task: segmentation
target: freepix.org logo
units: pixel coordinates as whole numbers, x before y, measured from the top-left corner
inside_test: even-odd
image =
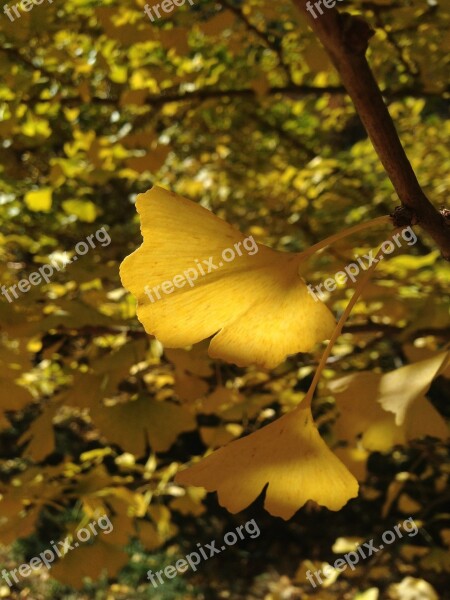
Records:
[[[8,288],[4,285],[0,286],[1,293],[10,303],[19,298],[18,291],[23,294],[28,293],[33,286],[37,286],[41,284],[43,279],[46,284],[49,284],[54,272],[54,268],[58,271],[63,271],[65,267],[77,260],[79,256],[83,256],[89,252],[90,248],[97,248],[94,238],[100,243],[102,247],[108,246],[111,242],[111,238],[105,228],[105,226],[97,230],[94,234],[87,236],[86,241],[82,240],[75,245],[75,254],[71,259],[67,252],[61,253],[62,259],[60,264],[56,259],[52,259],[51,263],[46,263],[40,267],[37,271],[31,273],[27,278],[21,279],[18,283],[13,285]]]
[[[222,260],[217,264],[214,263],[214,256],[201,261],[195,259],[195,267],[189,268],[181,274],[175,275],[172,280],[168,280],[150,289],[148,285],[143,290],[153,304],[156,300],[161,300],[160,289],[164,294],[168,295],[174,292],[176,288],[182,288],[188,283],[190,287],[194,287],[194,283],[200,276],[203,277],[224,266],[224,263],[229,263],[235,260],[236,256],[243,256],[241,245],[250,257],[258,252],[259,248],[252,235],[235,244],[233,248],[227,248],[223,250],[221,256]]]
[[[339,573],[344,571],[348,565],[353,572],[361,558],[366,559],[384,549],[386,545],[391,544],[403,536],[402,532],[407,533],[409,537],[413,537],[417,534],[419,530],[412,517],[410,517],[404,520],[403,524],[394,526],[394,531],[388,530],[383,532],[381,539],[383,543],[376,547],[373,538],[356,547],[354,551],[346,553],[343,557],[336,560],[333,565],[327,565],[321,570],[317,570],[313,574],[311,570],[306,571],[306,576],[312,587],[316,587],[318,582],[321,586],[323,583],[321,575],[325,578],[329,577],[335,570]]]
[[[4,6],[4,11],[5,15],[7,15],[11,22],[15,22],[15,17],[20,18],[22,14],[18,11],[20,7],[23,12],[30,12],[34,7],[34,5],[38,5],[42,4],[44,0],[22,0],[18,2],[10,7],[6,3]],[[53,4],[53,0],[47,0],[49,4]],[[14,17],[12,13],[16,16]]]
[[[395,249],[394,241],[399,248],[402,244],[400,237],[410,246],[414,245],[418,239],[410,226],[405,228],[399,233],[395,234],[390,240],[386,240],[381,246],[382,255],[376,258],[372,249],[366,256],[356,258],[356,262],[351,263],[344,268],[344,270],[336,273],[333,278],[328,278],[322,283],[316,286],[308,285],[308,291],[316,302],[326,299],[326,292],[330,293],[336,290],[340,285],[344,285],[349,278],[354,284],[361,270],[365,271],[373,265],[384,259],[384,255],[390,255]],[[323,286],[327,292],[322,291]]]
[[[52,549],[48,548],[33,558],[27,563],[22,564],[17,568],[11,570],[3,569],[0,576],[2,577],[9,587],[19,583],[18,573],[21,578],[27,578],[33,571],[38,570],[44,566],[49,570],[52,568],[52,564],[57,557],[63,559],[70,551],[74,550],[84,543],[90,540],[92,536],[96,536],[101,532],[108,535],[113,529],[113,525],[106,513],[96,520],[89,523],[89,530],[87,527],[77,529],[74,535],[68,536],[63,540],[57,542],[57,544],[52,540],[50,543]],[[98,526],[100,531],[96,531]]]
[[[239,539],[244,541],[246,532],[252,540],[260,536],[260,530],[254,518],[248,521],[243,525],[239,526],[233,531],[226,533],[223,539],[226,545],[220,544],[218,548],[216,545],[217,541],[213,540],[204,547],[199,543],[197,543],[198,552],[193,552],[185,556],[185,558],[177,560],[175,565],[167,565],[164,570],[155,571],[155,573],[151,570],[147,571],[147,578],[152,584],[154,588],[165,583],[163,575],[168,579],[173,579],[180,573],[185,573],[190,567],[193,571],[197,571],[197,567],[203,560],[205,561],[226,550],[226,546],[233,546]],[[241,530],[245,529],[245,533]]]
[[[175,7],[179,7],[184,5],[187,1],[191,6],[194,4],[193,0],[163,0],[163,2],[156,4],[151,7],[148,3],[144,7],[144,12],[149,18],[153,23],[157,19],[163,18],[160,12],[160,9],[167,14],[171,13]]]

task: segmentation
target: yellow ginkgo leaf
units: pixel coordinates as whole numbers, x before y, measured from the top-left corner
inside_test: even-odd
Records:
[[[210,386],[200,377],[206,377],[211,375],[212,371],[210,364],[210,360],[207,354],[207,346],[204,344],[199,344],[189,351],[176,349],[165,349],[166,358],[174,365],[175,373],[175,381],[174,392],[181,400],[188,403],[192,403],[206,394]]]
[[[202,401],[201,412],[204,414],[215,414],[220,413],[237,404],[240,404],[246,400],[237,390],[223,387],[219,385],[217,388]]]
[[[443,370],[448,361],[450,356],[450,352],[446,352],[435,355],[428,359],[413,363],[386,374],[380,379],[380,384],[378,401],[385,410],[395,414],[395,421],[397,425],[402,425],[408,412],[418,398],[423,397],[429,388],[432,381],[439,371]]]
[[[424,395],[434,377],[444,363],[444,353],[433,358],[413,364],[385,374],[364,371],[330,382],[328,387],[334,396],[339,414],[334,426],[334,433],[337,439],[352,442],[361,435],[361,444],[366,450],[387,452],[396,444],[405,444],[411,440],[429,436],[444,440],[448,438],[449,431],[444,419]]]
[[[175,479],[177,483],[204,487],[209,491],[218,491],[219,503],[234,514],[251,505],[268,483],[264,506],[269,513],[287,520],[309,500],[336,511],[342,508],[350,498],[357,497],[358,485],[356,480],[322,440],[312,418],[310,407],[299,408],[252,434],[222,447],[193,466],[177,474]]]
[[[210,356],[245,366],[255,364],[270,368],[277,366],[289,354],[310,351],[317,342],[330,338],[335,325],[334,318],[326,306],[312,297],[298,270],[306,256],[301,253],[284,253],[256,243],[204,208],[169,191],[156,187],[138,197],[137,208],[141,218],[141,229],[144,241],[140,248],[124,260],[121,266],[121,278],[124,286],[136,296],[138,302],[137,315],[148,333],[154,335],[168,348],[186,347],[214,335],[209,350]]]
[[[365,481],[367,474],[367,460],[369,456],[369,452],[361,447],[338,447],[333,450],[336,455],[356,478],[359,481]]]
[[[37,462],[41,461],[47,456],[54,451],[55,445],[55,441],[53,425],[53,419],[59,407],[57,403],[49,403],[43,410],[42,414],[36,418],[27,431],[19,438],[19,443],[30,441],[24,452],[24,457],[30,458]]]
[[[190,515],[199,516],[205,512],[206,508],[202,502],[207,491],[197,488],[187,488],[184,496],[178,497],[173,500],[170,505],[170,508],[175,510],[185,516]]]
[[[228,424],[224,425],[220,425],[216,427],[200,427],[199,430],[200,435],[203,442],[208,448],[215,449],[221,447],[240,436],[243,430],[242,426],[238,424]]]
[[[30,191],[25,194],[24,201],[30,211],[37,212],[48,212],[51,210],[52,202],[52,188],[41,188],[43,189]]]
[[[94,222],[97,217],[99,210],[93,202],[74,199],[62,202],[63,209],[67,214],[76,216],[79,220],[85,222],[90,223]]]
[[[387,451],[395,445],[407,443],[402,429],[395,426],[393,415],[386,412],[376,401],[380,374],[364,371],[335,380],[328,384],[328,388],[334,397],[339,415],[334,425],[333,431],[337,440],[344,440],[352,444],[361,436],[362,447],[371,451]]]
[[[195,428],[195,421],[193,417],[186,409],[171,402],[162,402],[140,395],[137,399],[123,403],[118,403],[110,407],[99,404],[91,407],[90,413],[94,423],[109,440],[121,446],[124,450],[132,453],[136,456],[144,456],[148,442],[155,451],[167,451],[180,434]],[[161,423],[166,424],[162,428]]]
[[[88,577],[95,580],[99,578],[103,571],[106,571],[110,577],[114,577],[127,562],[129,558],[126,552],[120,547],[110,544],[104,538],[97,538],[94,544],[90,544],[80,545],[75,551],[69,552],[61,559],[53,565],[50,575],[59,581],[65,584],[78,589],[82,587],[84,578]]]
[[[139,521],[139,539],[141,543],[146,550],[154,550],[164,544],[164,539],[160,536],[155,527],[152,523],[145,521]]]

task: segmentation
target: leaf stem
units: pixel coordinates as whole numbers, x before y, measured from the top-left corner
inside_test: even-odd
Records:
[[[352,297],[340,318],[329,342],[322,356],[310,387],[304,399],[296,410],[303,409],[310,406],[316,388],[320,379],[321,374],[331,353],[333,347],[341,333],[347,319],[360,296],[366,283],[367,283],[376,267],[377,263],[373,263],[362,276],[358,284]],[[376,253],[375,260],[382,253],[381,246]]]
[[[359,224],[339,232],[315,244],[300,254],[304,257],[313,254],[339,240],[354,234],[354,233],[382,224],[387,224],[392,223],[391,216],[385,215]]]

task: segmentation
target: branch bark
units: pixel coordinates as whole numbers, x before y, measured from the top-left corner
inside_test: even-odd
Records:
[[[181,92],[177,90],[168,90],[162,93],[147,96],[145,100],[146,104],[154,106],[163,105],[170,102],[227,98],[256,98],[257,94],[255,90],[250,88],[234,89],[216,89],[212,87],[205,87],[196,90],[185,92]],[[313,96],[317,96],[322,94],[339,95],[346,95],[348,92],[344,86],[318,86],[303,84],[288,84],[290,85],[269,88],[266,94],[271,96],[279,94],[294,98]],[[389,100],[396,100],[410,97],[415,98],[442,98],[444,92],[446,94],[450,93],[450,85],[449,88],[440,93],[427,92],[423,90],[414,90],[408,87],[397,90],[386,90],[383,95]],[[111,103],[116,102],[114,99]]]
[[[150,94],[143,100],[148,106],[157,107],[173,102],[187,102],[201,100],[234,98],[257,99],[259,94],[253,88],[230,89],[219,89],[212,87],[206,87],[184,92],[176,87],[157,94]],[[317,86],[302,84],[290,84],[288,85],[269,88],[262,98],[279,95],[295,98],[318,96],[323,94],[338,95],[346,95],[347,91],[344,86]],[[446,98],[450,92],[450,86],[438,93],[414,89],[407,87],[396,90],[387,90],[382,94],[389,100],[395,100],[407,98]],[[120,99],[116,97],[99,97],[93,96],[90,101],[93,105],[116,107]],[[62,105],[73,106],[77,105],[84,100],[78,96],[67,96],[58,100]]]
[[[423,192],[404,150],[380,90],[367,61],[366,54],[369,39],[375,33],[363,20],[345,13],[340,13],[335,9],[323,9],[323,14],[314,18],[307,10],[306,0],[294,0],[295,5],[305,14],[311,27],[325,48],[341,78],[343,84],[352,100],[376,151],[405,209],[394,214],[394,221],[398,226],[397,217],[401,215],[403,224],[406,213],[410,224],[419,224],[431,236],[446,260],[450,260],[450,226],[445,216],[434,207]]]

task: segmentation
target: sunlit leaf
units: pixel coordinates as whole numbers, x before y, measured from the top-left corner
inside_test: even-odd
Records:
[[[31,191],[26,193],[24,199],[26,206],[27,204],[28,209],[34,212],[50,212],[52,205],[52,188],[43,188],[39,190]]]
[[[316,343],[330,337],[335,323],[331,314],[323,304],[313,299],[298,272],[304,257],[300,254],[285,254],[261,245],[247,244],[248,252],[242,247],[246,237],[204,208],[161,188],[156,187],[138,198],[137,207],[141,217],[141,225],[144,242],[141,248],[125,259],[121,266],[121,276],[124,286],[136,296],[138,303],[138,316],[149,334],[155,335],[166,347],[185,347],[214,335],[209,351],[211,356],[233,362],[241,366],[256,363],[266,367],[276,367],[288,354],[311,350]],[[176,278],[179,287],[172,285],[170,295],[150,290]],[[211,259],[216,267],[211,273],[201,274],[198,266]],[[235,257],[233,261],[225,262],[223,252],[229,248]],[[237,248],[241,250],[242,256],[237,255]]]
[[[358,485],[355,479],[322,440],[314,424],[309,408],[300,408],[252,434],[221,448],[184,471],[177,474],[176,481],[183,484],[205,487],[209,491],[217,491],[220,504],[233,513],[237,513],[251,504],[267,486],[264,507],[273,515],[289,520],[309,499],[332,510],[338,510],[358,494]]]
[[[92,202],[88,201],[74,200],[67,200],[62,203],[63,208],[66,213],[70,215],[74,215],[81,221],[89,223],[95,221],[98,214],[98,210],[96,205]]]

